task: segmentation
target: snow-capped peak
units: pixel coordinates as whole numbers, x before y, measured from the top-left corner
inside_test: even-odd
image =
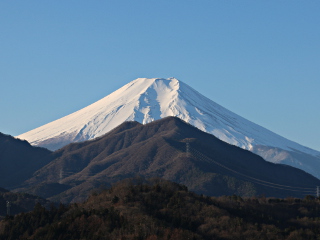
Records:
[[[293,150],[314,156],[319,158],[320,153],[316,151],[302,146],[278,135],[235,114],[202,95],[192,88],[175,78],[161,79],[163,78],[138,78],[98,101],[78,111],[52,122],[18,136],[18,138],[25,139],[34,145],[46,147],[52,150],[57,149],[71,142],[82,141],[92,139],[100,136],[108,132],[120,124],[126,121],[137,121],[144,124],[169,116],[174,116],[178,117],[202,130],[212,134],[224,141],[242,148],[253,151],[255,146],[264,146],[273,147],[289,151]]]

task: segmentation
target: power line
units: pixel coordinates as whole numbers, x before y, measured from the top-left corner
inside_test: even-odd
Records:
[[[309,190],[314,190],[314,188],[310,188],[300,187],[284,185],[274,183],[262,180],[257,178],[251,177],[245,174],[241,173],[226,166],[222,164],[217,162],[211,158],[208,157],[202,154],[202,153],[192,148],[191,150],[192,152],[197,154],[198,155],[203,155],[203,157],[207,158],[208,160],[213,162],[218,165],[226,169],[235,173],[243,176],[254,180],[257,181],[267,184],[275,185],[281,187],[295,188]]]
[[[303,187],[292,186],[286,185],[278,184],[252,177],[245,174],[237,171],[218,162],[198,151],[192,147],[191,147],[189,143],[188,149],[190,153],[188,153],[189,157],[191,152],[191,154],[198,159],[206,162],[212,166],[214,164],[219,166],[225,169],[243,177],[248,181],[268,187],[282,190],[298,192],[305,193],[305,194],[310,193],[314,194],[315,192],[315,187],[307,187],[309,188]],[[320,190],[318,187],[317,189],[317,196],[319,196],[320,194]]]

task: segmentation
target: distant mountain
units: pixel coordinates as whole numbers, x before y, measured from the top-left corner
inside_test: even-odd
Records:
[[[44,148],[36,147],[31,146],[27,141],[23,141],[19,139],[15,139],[14,137],[0,133],[0,186],[8,189],[16,187],[29,178],[32,177],[33,173],[39,169],[44,166],[49,162],[49,158],[51,151]]]
[[[278,135],[233,113],[212,101],[182,82],[174,78],[164,79],[154,79],[140,78],[131,82],[102,99],[78,111],[67,116],[18,136],[19,138],[28,140],[32,145],[45,147],[52,150],[56,150],[70,143],[88,140],[101,136],[110,131],[125,121],[135,121],[145,124],[169,116],[176,116],[198,128],[214,135],[224,141],[256,153],[263,157],[270,162],[287,164],[302,169],[320,179],[320,152],[302,146]]]
[[[269,163],[251,152],[229,144],[222,141],[210,134],[206,133],[175,117],[168,117],[143,125],[137,122],[126,122],[117,127],[104,136],[88,141],[70,144],[52,154],[50,163],[39,170],[16,191],[26,191],[33,194],[48,198],[53,201],[69,202],[74,201],[80,201],[86,198],[91,190],[103,185],[108,186],[124,178],[139,176],[148,177],[159,177],[186,185],[190,190],[211,196],[229,195],[236,194],[242,196],[262,195],[276,197],[285,197],[289,196],[302,197],[308,194],[315,194],[316,186],[320,186],[320,180],[298,169],[286,165]]]

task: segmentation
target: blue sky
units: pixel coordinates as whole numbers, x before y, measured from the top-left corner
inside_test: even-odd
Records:
[[[77,0],[59,1],[13,1],[5,0],[0,2],[0,81],[1,85],[0,106],[0,132],[15,136],[57,119],[82,108],[109,94],[125,84],[139,77],[176,77],[209,98],[236,113],[289,139],[320,151],[320,5],[320,1],[272,1],[204,0],[198,1],[184,0],[152,1],[129,0],[111,1],[106,0],[88,1]]]

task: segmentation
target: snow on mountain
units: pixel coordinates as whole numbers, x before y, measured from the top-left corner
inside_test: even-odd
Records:
[[[202,95],[184,83],[174,78],[164,79],[154,78],[150,79],[144,78],[138,78],[100,100],[78,111],[52,122],[18,136],[17,137],[28,141],[33,145],[45,147],[52,150],[57,149],[69,143],[96,138],[108,132],[125,121],[136,121],[145,124],[155,120],[169,116],[176,116],[204,131],[212,134],[226,142],[257,153],[262,156],[268,161],[287,164],[304,170],[318,177],[320,168],[320,152],[311,149],[297,144],[235,114]],[[302,161],[307,157],[307,162]]]

